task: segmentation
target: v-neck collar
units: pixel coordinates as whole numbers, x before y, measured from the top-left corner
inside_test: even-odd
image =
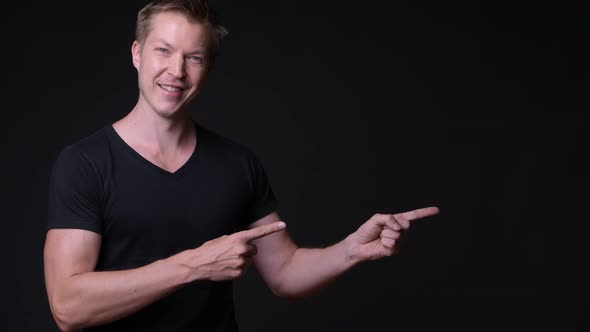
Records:
[[[144,157],[133,148],[126,142],[122,138],[113,127],[114,122],[107,126],[108,132],[112,137],[120,146],[143,164],[150,168],[154,171],[168,177],[177,178],[181,177],[185,173],[187,168],[193,163],[198,153],[202,148],[202,135],[200,135],[201,127],[193,120],[191,120],[195,128],[196,142],[195,146],[191,154],[184,164],[179,167],[176,171],[172,172],[168,171],[153,163]]]

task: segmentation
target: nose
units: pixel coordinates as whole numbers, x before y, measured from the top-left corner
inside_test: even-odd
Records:
[[[175,78],[183,78],[186,74],[184,66],[184,58],[180,57],[175,57],[171,59],[169,64],[168,69],[169,74],[173,76]]]

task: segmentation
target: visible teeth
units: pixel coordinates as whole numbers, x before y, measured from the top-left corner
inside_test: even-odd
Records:
[[[159,86],[166,90],[172,92],[176,92],[182,90],[179,88],[165,85],[161,85]]]

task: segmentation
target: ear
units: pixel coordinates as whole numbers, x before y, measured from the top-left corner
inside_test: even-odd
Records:
[[[142,45],[136,40],[135,40],[132,45],[131,49],[132,57],[132,61],[134,66],[138,71],[139,69],[141,57],[141,53]]]

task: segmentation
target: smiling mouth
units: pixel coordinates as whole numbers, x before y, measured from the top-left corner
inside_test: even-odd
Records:
[[[185,90],[182,88],[168,85],[158,84],[161,88],[169,92],[179,92]]]

